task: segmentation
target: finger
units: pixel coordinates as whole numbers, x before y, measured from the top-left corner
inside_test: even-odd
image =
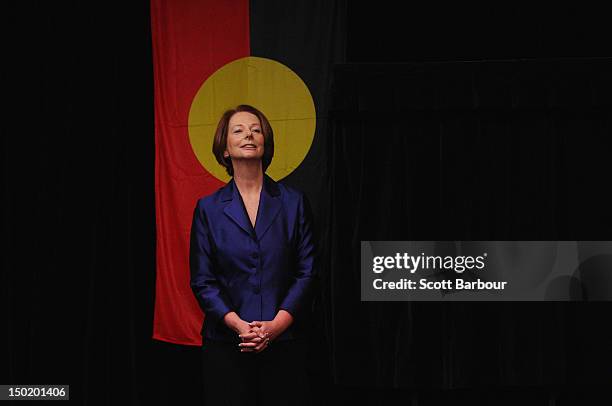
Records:
[[[244,335],[248,334],[250,335],[246,337],[248,338],[257,337],[265,337],[265,333],[262,329],[258,327],[255,327],[252,329],[247,333]]]
[[[261,343],[262,339],[257,337],[249,341],[244,341],[240,344],[244,344],[240,347],[250,348],[255,346]]]
[[[265,340],[253,351],[258,352],[260,352],[267,348],[269,344],[269,340]]]
[[[255,352],[259,352],[266,347],[266,342],[264,341],[260,342],[262,343],[258,343],[253,347],[251,347],[251,350]]]
[[[253,327],[246,332],[239,335],[240,338],[245,337],[248,341],[248,339],[252,339],[254,337],[261,336],[260,331],[261,331],[260,327]]]
[[[262,339],[260,343],[257,344],[256,348],[262,348],[268,345],[269,344],[269,340],[267,337],[266,339]]]
[[[260,336],[258,332],[252,331],[250,332],[244,333],[238,336],[244,341],[247,341]]]
[[[262,327],[263,325],[264,324],[260,321],[253,321],[249,323],[248,322],[249,326],[253,326]]]
[[[242,345],[240,347],[240,352],[254,352],[254,346],[249,346],[243,345],[247,343],[242,343]]]
[[[264,341],[264,343],[254,343],[253,342],[254,346],[242,346],[240,350],[242,352],[260,352],[267,347],[267,345]]]
[[[244,348],[253,348],[260,344],[261,343],[261,339],[260,338],[256,338],[252,340],[247,342],[243,342],[239,344],[239,347]]]
[[[263,329],[260,327],[254,327],[251,331],[255,333],[259,336],[262,336],[263,332]]]

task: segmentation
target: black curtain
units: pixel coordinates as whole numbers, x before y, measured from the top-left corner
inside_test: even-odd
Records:
[[[2,56],[1,71],[4,106],[1,123],[3,166],[3,258],[0,307],[3,321],[0,352],[0,381],[4,384],[70,384],[70,401],[80,404],[150,403],[168,396],[171,380],[181,373],[167,373],[168,364],[151,339],[155,285],[154,140],[153,111],[153,83],[150,24],[148,2],[21,1],[2,5]],[[177,347],[177,358],[184,362],[181,372],[189,365],[190,358],[181,358]],[[171,395],[185,396],[184,390]]]
[[[610,228],[609,201],[605,194],[610,131],[608,61],[574,62],[376,66],[338,66],[334,77],[336,98],[328,119],[328,174],[321,179],[330,185],[328,224],[329,248],[317,316],[323,326],[311,369],[323,405],[360,400],[376,404],[436,404],[442,399],[463,400],[470,405],[477,399],[549,401],[551,390],[610,381],[611,338],[605,327],[609,303],[514,303],[489,305],[460,303],[360,303],[356,246],[361,239],[607,239]],[[3,263],[0,275],[0,319],[4,321],[0,342],[0,384],[71,384],[71,401],[81,404],[188,404],[202,401],[200,349],[151,340],[155,286],[155,247],[153,85],[149,7],[148,1],[111,3],[22,1],[2,5],[1,21],[3,58],[0,67],[3,96],[2,134]],[[365,21],[354,4],[349,5],[348,61],[405,61],[407,55],[422,61],[442,43],[443,34],[419,36],[420,52],[397,48],[400,42],[400,13],[378,2],[373,8],[389,18]],[[533,23],[518,38],[536,38],[535,57],[547,43],[563,48],[563,39]],[[494,53],[475,43],[462,56],[515,57],[507,39]],[[588,30],[570,48],[576,50],[596,39]],[[438,47],[438,59],[453,59],[456,55]],[[483,33],[464,38],[495,42]],[[477,22],[489,9],[463,23]],[[436,15],[428,15],[420,24],[436,21]]]
[[[326,306],[336,315],[331,328],[333,362],[341,382],[424,389],[474,388],[487,386],[557,388],[606,383],[609,378],[612,336],[603,326],[610,303],[494,303],[360,302],[359,275],[360,241],[397,240],[606,240],[612,227],[612,199],[606,189],[609,170],[611,115],[608,91],[612,84],[609,75],[612,58],[475,62],[437,62],[402,64],[339,64],[335,70],[330,134],[332,197],[332,250]],[[357,327],[360,339],[351,339]]]

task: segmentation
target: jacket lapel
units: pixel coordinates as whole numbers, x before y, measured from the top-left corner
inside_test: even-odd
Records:
[[[224,192],[223,200],[230,200],[229,204],[224,209],[224,213],[228,216],[249,235],[252,235],[252,228],[250,224],[250,221],[242,204],[238,189],[235,185],[233,177],[225,187]]]
[[[222,201],[230,201],[224,209],[224,213],[229,217],[248,234],[260,241],[280,211],[281,206],[280,191],[276,182],[264,173],[264,182],[260,196],[259,205],[256,220],[255,229],[254,231],[245,208],[241,199],[240,192],[236,186],[233,177],[224,188],[221,198]]]
[[[264,184],[262,188],[255,229],[258,240],[261,241],[264,235],[279,213],[282,205],[280,195],[280,191],[278,185],[274,180],[264,173]]]

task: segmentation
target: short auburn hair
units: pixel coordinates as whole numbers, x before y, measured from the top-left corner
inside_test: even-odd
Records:
[[[219,164],[224,166],[229,176],[233,177],[234,173],[230,157],[224,157],[224,153],[227,148],[227,142],[229,122],[232,116],[238,112],[248,112],[253,114],[258,117],[261,125],[261,129],[264,137],[264,154],[262,158],[262,168],[265,173],[272,160],[274,153],[274,149],[273,130],[268,120],[263,113],[251,105],[241,104],[234,108],[226,110],[219,121],[214,137],[212,150]]]

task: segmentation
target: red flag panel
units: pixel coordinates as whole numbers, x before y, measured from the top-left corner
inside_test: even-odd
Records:
[[[155,194],[156,198],[157,274],[153,338],[177,344],[202,345],[200,331],[204,316],[191,290],[189,283],[189,236],[193,211],[198,198],[213,192],[224,184],[207,172],[198,161],[191,148],[188,133],[188,116],[193,98],[204,81],[219,68],[231,61],[249,55],[249,0],[217,1],[209,0],[187,1],[151,0],[151,18],[153,43],[155,130]]]

